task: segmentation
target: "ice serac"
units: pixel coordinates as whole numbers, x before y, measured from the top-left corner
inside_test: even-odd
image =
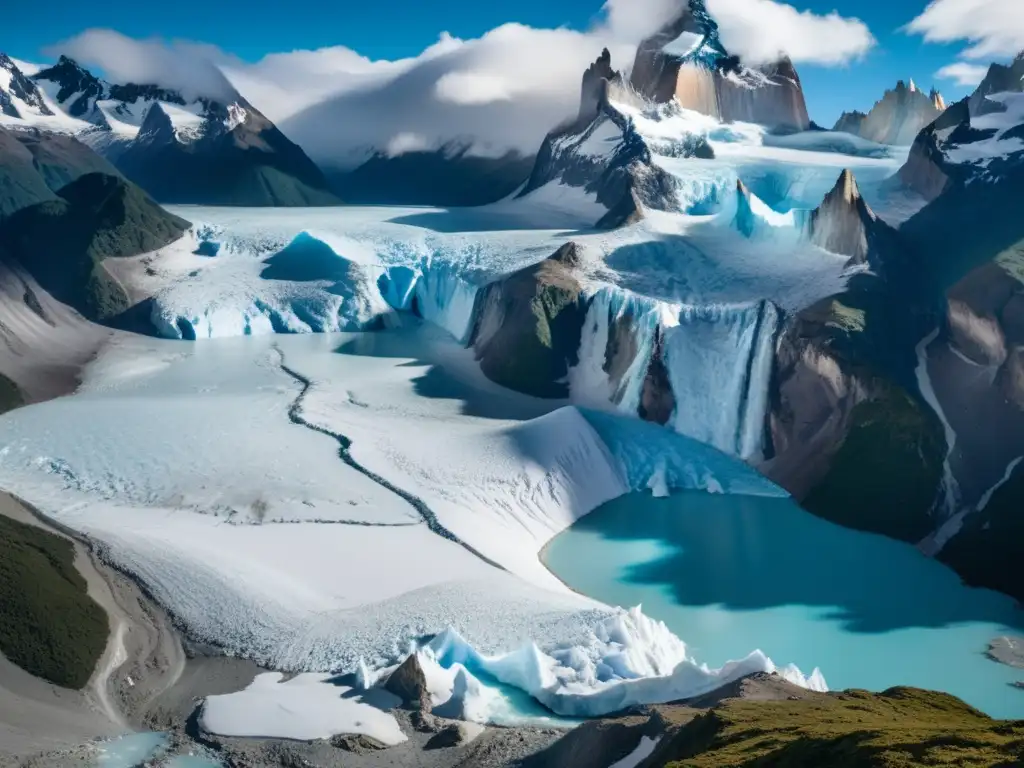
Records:
[[[580,247],[571,241],[544,261],[501,279],[481,290],[475,315],[475,326],[471,343],[484,374],[501,385],[539,396],[564,397],[569,393],[566,378],[570,366],[576,365],[586,308],[582,285],[577,273],[582,257]]]
[[[745,460],[759,461],[763,454],[769,391],[776,337],[781,323],[781,313],[770,301],[762,301],[751,305],[727,306],[682,307],[677,324],[664,330],[664,363],[677,404],[670,422],[675,430]]]
[[[605,51],[586,71],[582,80],[580,109],[577,117],[548,134],[539,151],[530,177],[519,197],[529,197],[543,188],[567,187],[580,189],[595,201],[597,210],[604,211],[596,223],[600,228],[613,228],[630,224],[642,217],[644,209],[677,210],[679,205],[674,178],[654,161],[652,146],[637,128],[635,123],[623,110],[625,105],[644,110],[645,105],[622,81],[621,76],[613,71],[609,52]],[[703,136],[682,136],[669,147],[658,147],[659,151],[671,152],[675,156],[712,156],[710,148]]]
[[[721,43],[717,25],[706,9],[703,0],[690,0],[679,16],[639,45],[631,76],[632,85],[642,95],[657,102],[667,102],[674,99],[682,106],[722,120],[759,123],[774,129],[800,131],[809,128],[810,122],[799,77],[791,60],[784,56],[774,63],[756,68],[744,67],[736,56],[730,56]]]

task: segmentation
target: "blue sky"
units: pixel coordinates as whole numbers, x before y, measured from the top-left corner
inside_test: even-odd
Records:
[[[416,55],[445,31],[462,38],[474,38],[504,22],[514,21],[537,27],[589,28],[600,12],[600,0],[432,0],[399,0],[326,3],[309,0],[247,0],[243,3],[178,0],[171,6],[134,0],[107,0],[103,3],[82,3],[77,0],[50,0],[43,15],[33,3],[15,2],[5,9],[0,48],[16,58],[39,61],[46,47],[91,27],[109,27],[133,37],[182,38],[210,43],[251,62],[270,52],[346,45],[371,58],[397,58]],[[844,109],[867,109],[898,79],[913,77],[924,90],[935,84],[953,101],[971,90],[933,77],[937,69],[954,61],[963,44],[931,44],[898,29],[923,11],[927,0],[790,0],[799,9],[824,14],[834,11],[866,22],[878,44],[861,59],[839,67],[799,64],[812,118],[829,126]]]

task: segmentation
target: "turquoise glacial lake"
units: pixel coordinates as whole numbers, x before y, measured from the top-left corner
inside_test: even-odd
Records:
[[[806,675],[819,666],[831,690],[854,687],[880,691],[897,684],[948,691],[994,717],[1024,718],[1024,690],[1011,687],[1024,673],[986,658],[987,642],[999,635],[1024,633],[1024,614],[1011,599],[992,591],[965,587],[953,571],[919,553],[914,547],[885,537],[848,530],[815,517],[799,508],[791,499],[682,491],[664,499],[634,493],[604,505],[552,540],[544,552],[545,563],[567,586],[605,603],[627,607],[642,604],[645,613],[662,621],[687,643],[691,656],[715,668],[760,647],[779,667],[794,662]]]

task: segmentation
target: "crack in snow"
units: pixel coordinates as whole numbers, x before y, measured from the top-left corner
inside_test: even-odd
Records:
[[[279,369],[302,386],[301,391],[288,407],[288,416],[293,423],[334,439],[339,445],[338,455],[343,462],[372,481],[403,499],[416,510],[423,522],[431,532],[463,547],[472,554],[492,566],[500,570],[507,570],[502,566],[459,538],[452,532],[440,523],[436,515],[422,499],[396,486],[389,481],[360,464],[351,454],[352,440],[346,436],[309,421],[302,414],[303,401],[313,386],[313,381],[286,364],[284,352],[276,344],[273,348],[279,357]],[[363,523],[372,526],[392,526],[395,524]]]

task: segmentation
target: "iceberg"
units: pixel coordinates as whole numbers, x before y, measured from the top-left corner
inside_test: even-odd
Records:
[[[815,691],[828,691],[826,680],[818,668],[808,676],[792,665],[780,668],[758,649],[715,670],[697,662],[689,653],[686,645],[661,622],[646,616],[638,606],[626,610],[620,608],[596,622],[579,642],[543,648],[532,642],[515,651],[494,655],[481,654],[453,628],[446,629],[417,651],[436,713],[482,722],[513,724],[517,718],[503,686],[521,690],[559,716],[576,718],[601,716],[634,706],[668,702],[702,695],[753,673],[778,673],[793,683]]]

